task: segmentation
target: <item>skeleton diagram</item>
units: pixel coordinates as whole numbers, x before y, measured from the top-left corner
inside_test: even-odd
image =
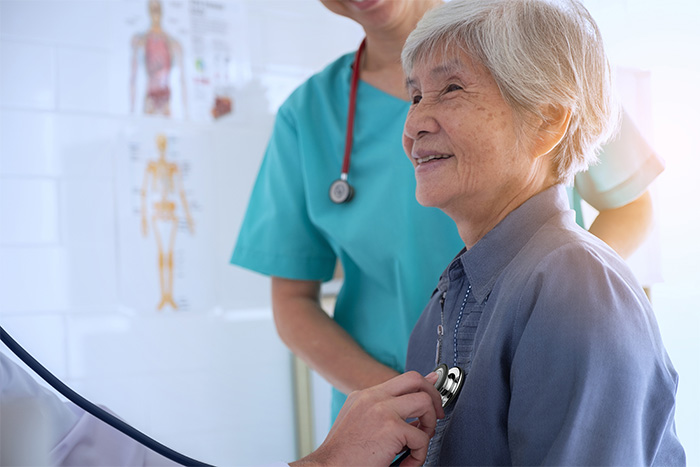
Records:
[[[177,164],[166,160],[167,138],[162,134],[157,136],[156,140],[159,156],[158,160],[148,160],[141,191],[142,234],[147,237],[150,213],[150,221],[158,247],[158,262],[161,298],[157,307],[160,311],[168,304],[174,309],[178,308],[173,299],[173,279],[174,265],[173,254],[175,239],[179,221],[176,211],[176,203],[170,198],[178,193],[190,233],[194,234],[194,225],[189,209],[184,190],[181,173]],[[149,212],[149,191],[155,194],[155,199]]]

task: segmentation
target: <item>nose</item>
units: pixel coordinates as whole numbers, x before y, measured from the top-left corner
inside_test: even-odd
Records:
[[[429,103],[421,101],[410,108],[405,122],[404,131],[404,137],[408,138],[412,140],[417,140],[426,135],[439,131],[439,125],[432,111]]]

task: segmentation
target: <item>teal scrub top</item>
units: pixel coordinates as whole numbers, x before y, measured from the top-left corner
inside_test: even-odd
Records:
[[[342,262],[344,281],[335,305],[334,318],[373,358],[398,371],[403,371],[409,335],[445,266],[464,247],[452,220],[439,210],[420,206],[416,201],[414,169],[403,150],[401,140],[408,104],[361,81],[358,88],[352,154],[348,180],[355,190],[354,198],[348,203],[338,205],[329,200],[329,187],[340,175],[344,152],[350,77],[354,53],[343,56],[299,87],[279,109],[273,132],[253,190],[231,262],[263,274],[291,279],[328,281],[332,278],[337,258]],[[341,392],[333,391],[332,416],[336,416],[346,397]]]

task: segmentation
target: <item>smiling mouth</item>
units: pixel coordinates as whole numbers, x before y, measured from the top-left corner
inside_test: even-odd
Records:
[[[431,155],[423,158],[419,158],[415,160],[419,165],[425,163],[429,162],[434,160],[445,159],[452,157],[451,155],[446,155],[434,154],[436,155]]]

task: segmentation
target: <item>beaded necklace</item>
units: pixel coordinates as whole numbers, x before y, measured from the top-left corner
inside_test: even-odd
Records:
[[[441,322],[437,327],[437,337],[436,360],[436,366],[440,364],[442,359],[442,340],[444,333],[444,303],[447,292],[445,291],[440,298],[441,312]],[[464,310],[471,290],[471,283],[469,285],[460,308],[453,335],[453,347],[454,351],[453,366],[457,366],[457,332],[462,319]]]

